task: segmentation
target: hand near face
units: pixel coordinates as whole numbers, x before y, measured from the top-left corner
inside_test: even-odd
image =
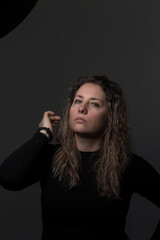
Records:
[[[49,128],[52,133],[53,138],[54,136],[54,129],[55,125],[59,122],[61,118],[60,116],[56,116],[54,112],[52,111],[46,111],[44,114],[42,119],[39,124],[39,127],[44,127]],[[44,130],[39,131],[43,133],[48,137],[49,139],[49,137],[48,133]]]

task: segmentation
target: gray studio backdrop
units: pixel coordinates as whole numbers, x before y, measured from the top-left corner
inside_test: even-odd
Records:
[[[24,21],[12,31],[0,40],[0,75],[1,79],[0,90],[0,124],[1,128],[0,141],[0,163],[13,151],[26,141],[33,136],[45,110],[53,110],[59,115],[66,100],[68,84],[74,79],[83,75],[106,74],[113,80],[121,84],[126,98],[132,137],[133,150],[138,154],[146,159],[160,172],[160,149],[159,145],[160,141],[160,72],[159,68],[160,52],[160,35],[159,31],[160,19],[159,10],[160,4],[158,0],[120,0],[40,0]],[[40,190],[38,183],[19,192],[8,191],[0,187],[0,240],[29,240],[37,240],[41,238],[41,223]],[[155,228],[159,218],[159,209],[149,201],[135,194],[132,199],[127,219],[126,231],[131,240],[148,240]]]

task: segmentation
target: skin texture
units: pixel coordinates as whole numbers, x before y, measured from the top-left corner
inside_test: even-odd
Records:
[[[106,101],[106,96],[104,92],[100,86],[95,84],[90,83],[86,83],[79,88],[76,94],[73,102],[70,109],[69,118],[69,127],[74,131],[75,135],[76,143],[79,150],[84,151],[95,151],[99,149],[101,141],[102,135],[106,126],[108,108],[108,104]],[[79,119],[76,118],[81,118]],[[83,120],[80,119],[82,118]]]

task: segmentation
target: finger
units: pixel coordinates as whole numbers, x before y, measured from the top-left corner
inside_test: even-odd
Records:
[[[59,116],[51,116],[49,117],[51,121],[52,120],[57,121],[58,119],[58,121],[62,118]]]
[[[51,124],[55,126],[58,122],[59,123],[60,120],[51,120]]]
[[[54,123],[59,123],[59,120],[55,120],[55,121],[52,122]]]
[[[46,116],[48,116],[52,115],[52,116],[56,114],[52,111],[47,111],[43,114]]]

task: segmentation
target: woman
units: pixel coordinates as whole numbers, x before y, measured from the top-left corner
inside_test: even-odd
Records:
[[[82,77],[73,82],[70,87],[68,101],[62,119],[53,112],[49,111],[45,112],[43,117],[39,125],[39,129],[32,138],[13,153],[3,162],[0,168],[0,182],[3,187],[10,190],[20,190],[40,180],[42,195],[42,215],[43,227],[42,240],[59,239],[79,239],[86,238],[90,239],[94,238],[101,239],[117,239],[122,240],[129,239],[125,232],[126,217],[132,195],[135,192],[148,199],[158,206],[160,206],[160,176],[156,171],[147,161],[131,152],[130,148],[128,123],[126,113],[126,107],[121,88],[118,84],[110,80],[105,76],[96,76],[92,77]],[[54,139],[55,131],[55,125],[60,122],[56,134],[57,144],[50,143]],[[153,236],[152,239],[159,239],[159,225]]]

